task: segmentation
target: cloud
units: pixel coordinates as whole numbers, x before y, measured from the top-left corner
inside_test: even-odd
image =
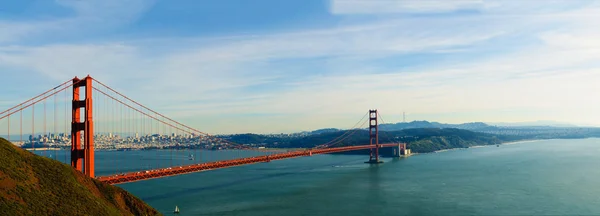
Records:
[[[331,13],[336,14],[363,14],[408,13],[420,13],[443,12],[449,12],[467,9],[477,9],[482,8],[484,1],[480,0],[331,0]]]
[[[109,31],[126,26],[134,22],[148,9],[154,4],[154,1],[146,0],[134,0],[125,2],[117,0],[57,0],[57,4],[73,11],[74,15],[63,17],[57,17],[49,15],[40,14],[41,19],[36,17],[29,17],[28,19],[15,21],[4,21],[0,20],[0,44],[12,44],[12,45],[34,40],[40,41],[51,40],[54,42],[63,40],[66,41],[78,38],[93,37],[96,33]]]
[[[41,34],[39,33],[46,32],[57,31],[61,29],[62,22],[58,21],[45,21],[23,22],[8,22],[0,20],[0,44],[4,43],[15,42],[21,40],[28,39],[32,37],[32,35]]]
[[[538,1],[502,0],[330,0],[330,13],[338,15],[407,15],[430,14],[438,14],[442,13],[449,14],[458,13],[468,11],[473,12],[480,16],[519,16],[546,15],[556,17],[560,17],[555,13],[562,13],[562,15],[595,16],[599,16],[596,9],[590,9],[598,6],[600,3],[596,1],[580,0],[547,0],[542,4]],[[569,14],[564,14],[565,11],[576,12]]]
[[[403,21],[391,21],[329,29],[256,36],[244,38],[226,38],[214,40],[209,44],[195,38],[182,38],[171,40],[147,40],[84,44],[57,44],[37,46],[8,46],[0,47],[0,64],[12,67],[28,69],[42,74],[57,81],[67,79],[76,74],[91,74],[109,82],[121,84],[119,80],[136,79],[159,83],[151,87],[137,86],[137,82],[132,84],[138,89],[145,89],[159,93],[171,89],[179,89],[186,92],[193,92],[197,95],[205,95],[209,92],[215,92],[219,95],[228,90],[243,91],[246,86],[267,85],[277,82],[289,82],[290,75],[284,70],[273,66],[275,61],[291,59],[298,60],[317,58],[378,58],[385,55],[420,52],[430,52],[484,41],[502,34],[496,30],[479,33],[469,30],[457,35],[448,34],[447,30],[435,31],[425,30],[423,26]],[[169,46],[168,50],[162,49]],[[445,25],[441,23],[433,25]]]
[[[599,90],[594,81],[600,80],[600,65],[596,62],[600,57],[600,32],[594,29],[600,22],[590,19],[597,7],[588,6],[574,9],[539,9],[558,13],[539,15],[510,15],[507,8],[514,8],[514,2],[490,1],[471,1],[485,14],[442,17],[395,17],[359,23],[345,24],[326,29],[308,29],[257,35],[245,35],[214,38],[143,38],[118,41],[97,41],[73,43],[59,41],[40,45],[0,45],[0,67],[59,81],[88,74],[141,102],[200,129],[218,133],[292,131],[351,125],[368,109],[379,108],[392,119],[404,111],[429,120],[452,122],[475,121],[503,121],[507,119],[523,121],[554,118],[560,121],[598,122],[600,118],[595,112],[600,106],[582,95]],[[468,7],[453,1],[421,1],[436,6],[401,6],[417,12],[448,11]],[[92,23],[98,17],[117,16],[113,14],[92,11],[89,6],[67,1],[84,22],[71,27]],[[110,26],[126,26],[142,14],[148,2],[140,2],[136,10],[122,10],[124,22],[115,21]],[[536,12],[540,6],[525,2],[520,10]],[[110,11],[115,5],[107,3],[99,11]],[[345,14],[360,13],[347,8],[336,12]],[[4,38],[15,38],[23,29]],[[335,1],[350,4],[358,1]],[[530,110],[547,110],[535,114]],[[569,114],[568,110],[576,110],[577,114]]]

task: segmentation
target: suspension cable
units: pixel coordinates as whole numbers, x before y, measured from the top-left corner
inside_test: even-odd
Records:
[[[198,130],[182,124],[167,117],[159,113],[153,111],[147,108],[145,109],[153,113],[176,124],[180,126],[169,123],[165,120],[161,120],[156,118],[151,115],[124,102],[116,98],[111,96],[105,92],[95,87],[93,87],[93,89],[125,106],[129,107],[131,109],[141,113],[146,116],[152,118],[153,118],[161,123],[162,123],[171,127],[179,130],[184,131],[181,127],[183,127],[198,133],[203,134],[207,136],[213,137],[223,142],[227,143],[231,145],[240,147],[245,148],[249,148],[248,146],[232,142],[224,139],[218,138],[214,136],[207,133],[202,132]],[[142,105],[129,99],[127,100],[129,100],[140,106],[145,108],[146,107]],[[120,93],[116,92],[114,92],[120,95],[122,95]],[[121,97],[128,98],[124,96],[123,96]],[[109,87],[106,88],[110,89]]]
[[[331,147],[332,147],[343,142],[344,141],[349,138],[358,131],[362,129],[363,128],[357,128],[352,130],[352,133],[351,133],[342,139],[338,141],[327,146],[328,148]],[[365,121],[360,127],[363,127],[366,123]]]
[[[20,104],[21,108],[18,109],[14,108],[8,109],[11,110],[16,109],[13,111],[6,111],[4,116],[0,117],[0,121],[8,116],[20,111],[31,106],[56,94],[58,93],[56,92],[51,94],[41,97],[43,98],[38,99],[31,103],[23,107],[24,103]],[[60,91],[61,91],[70,87],[82,81],[83,80],[79,80],[79,81],[70,84],[60,89]],[[34,100],[30,100],[28,101],[32,101]]]
[[[93,78],[92,79],[94,80],[99,84],[119,95],[124,98],[141,107],[170,121],[171,121],[180,126],[201,134],[212,137],[216,137],[208,133],[200,131],[196,129],[192,128],[177,121],[167,117],[137,102],[115,90],[101,82]],[[221,140],[232,144],[241,146],[246,147],[245,145],[239,144],[229,141],[223,139]]]
[[[384,120],[382,115],[378,112],[378,115],[377,115],[380,120],[381,120],[382,124],[386,124],[385,120]],[[390,138],[388,133],[386,132],[383,133],[385,137],[386,137],[388,141],[393,143],[393,140]]]
[[[332,144],[332,143],[336,142],[340,139],[345,139],[344,136],[345,136],[352,132],[352,130],[358,129],[363,127],[364,123],[364,121],[363,121],[368,114],[369,113],[365,113],[361,119],[350,129],[346,131],[346,132],[330,141],[324,144],[318,145],[314,148],[325,148]],[[357,127],[362,121],[363,123],[360,127]]]
[[[65,82],[45,92],[27,100],[19,104],[8,109],[4,111],[0,112],[0,115],[5,114],[3,113],[9,112],[9,111],[21,106],[42,96],[70,82],[72,82],[72,80],[69,80]]]

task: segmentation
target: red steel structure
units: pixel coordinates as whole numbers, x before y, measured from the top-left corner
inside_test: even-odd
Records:
[[[169,118],[131,99],[89,76],[82,79],[76,77],[22,103],[0,113],[0,120],[6,119],[8,139],[10,136],[10,116],[15,114],[19,116],[21,144],[26,144],[23,140],[23,110],[31,107],[32,119],[31,145],[35,147],[33,136],[35,136],[34,107],[35,103],[44,103],[43,133],[39,138],[45,143],[48,138],[46,131],[46,100],[54,100],[53,116],[55,120],[53,129],[55,135],[57,132],[56,119],[57,110],[56,101],[58,93],[64,92],[64,121],[64,132],[68,135],[68,110],[71,109],[70,135],[71,141],[70,156],[70,163],[72,167],[88,176],[110,184],[117,184],[202,171],[291,158],[358,150],[370,150],[370,157],[368,163],[382,163],[379,159],[379,148],[394,148],[394,156],[399,156],[401,152],[406,151],[406,144],[393,143],[379,144],[378,121],[379,117],[378,110],[369,110],[369,145],[335,147],[356,132],[364,129],[364,119],[366,115],[350,130],[329,142],[319,145],[311,149],[277,153],[267,155],[251,157],[240,157],[233,159],[182,165],[170,165],[166,168],[147,168],[143,171],[128,172],[121,174],[97,177],[95,176],[94,135],[94,105],[93,96],[104,96],[104,101],[113,101],[110,108],[108,102],[104,103],[104,109],[99,108],[96,103],[97,122],[113,122],[120,117],[128,121],[121,124],[112,124],[108,127],[98,127],[99,131],[106,133],[110,132],[135,132],[135,139],[139,138],[136,132],[143,132],[147,129],[153,142],[155,137],[164,137],[160,134],[175,132],[185,133],[191,137],[197,135],[199,145],[200,135],[211,143],[219,142],[227,149],[250,149],[250,146],[235,143],[211,135],[195,129]],[[97,143],[100,150],[107,142],[107,136],[100,136]],[[141,124],[134,123],[134,118],[144,118]],[[69,90],[72,86],[72,100],[68,98]],[[102,118],[102,114],[110,115],[110,118]],[[123,112],[123,108],[128,108],[130,112]],[[69,161],[65,154],[65,164]],[[100,94],[93,95],[93,90]],[[109,140],[114,136],[110,133]],[[93,82],[99,85],[94,87]],[[117,114],[117,106],[120,111]],[[174,146],[180,146],[179,142]],[[173,158],[171,152],[171,163]],[[70,103],[71,107],[66,106]],[[96,97],[97,101],[101,101]]]
[[[379,146],[378,125],[378,114],[377,110],[369,110],[369,135],[370,145],[375,146],[374,148],[371,148],[370,157],[369,161],[365,162],[368,163],[382,163],[379,159],[379,150],[380,144]]]
[[[71,127],[71,166],[77,170],[82,172],[86,175],[93,178],[95,177],[94,154],[94,131],[93,114],[92,85],[92,78],[88,76],[83,79],[80,79],[76,77],[73,80],[72,120]],[[81,93],[80,88],[85,87],[85,95],[83,100],[81,100]],[[84,108],[84,119],[82,123],[81,119],[81,109]],[[83,131],[83,147],[81,141],[81,131]]]
[[[334,147],[287,152],[264,156],[260,156],[236,159],[219,161],[197,164],[171,167],[162,169],[148,170],[100,177],[97,179],[109,184],[119,184],[157,178],[210,170],[257,163],[298,157],[311,156],[315,154],[324,154],[370,149],[370,159],[367,163],[374,163],[372,164],[383,163],[379,159],[379,148],[386,147],[394,147],[397,152],[396,156],[400,154],[399,149],[401,149],[403,144],[393,143],[383,144],[379,144],[378,133],[377,110],[369,110],[369,129],[370,145]]]
[[[305,150],[288,152],[264,156],[251,157],[238,159],[219,161],[198,164],[183,166],[179,166],[161,169],[133,172],[109,176],[104,176],[96,179],[109,184],[117,184],[126,183],[150,179],[184,174],[231,167],[251,164],[298,157],[311,156],[317,154],[326,154],[339,152],[352,151],[377,148],[382,147],[397,147],[400,145],[396,143],[389,143],[391,144],[370,145],[350,146],[319,149]]]

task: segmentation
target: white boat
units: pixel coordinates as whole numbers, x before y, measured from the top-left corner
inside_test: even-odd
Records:
[[[178,214],[179,213],[179,209],[178,206],[176,206],[174,212],[172,213]]]

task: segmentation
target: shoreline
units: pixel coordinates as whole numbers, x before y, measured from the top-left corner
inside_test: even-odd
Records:
[[[415,152],[411,153],[411,155],[439,153],[456,150],[466,149],[473,148],[477,148],[488,147],[496,145],[511,145],[527,143],[550,140],[560,140],[562,139],[536,139],[526,140],[514,141],[506,142],[498,144],[482,145],[478,145],[470,146],[466,148],[457,148],[443,149],[430,152],[421,153]],[[307,150],[302,148],[265,148],[263,149],[255,149],[255,151],[262,151],[266,152],[270,151],[275,152],[283,152],[297,150]],[[45,151],[64,150],[64,148],[43,147],[41,148],[23,148],[24,150],[31,151]],[[150,149],[96,149],[102,151],[131,151],[148,150]],[[198,149],[196,150],[211,151],[211,149]],[[154,150],[170,150],[168,149],[151,149]],[[587,138],[580,138],[583,139],[589,139]]]
[[[472,146],[465,148],[458,148],[444,149],[431,152],[429,153],[439,153],[448,151],[465,149],[476,148],[490,147],[496,145],[513,145],[518,144],[535,142],[540,141],[551,140],[555,140],[553,139],[535,139],[533,140],[526,140],[507,142],[498,144],[482,145],[478,145]],[[418,153],[412,153],[415,154],[420,154]],[[420,153],[423,154],[428,154],[426,153]]]
[[[553,140],[557,140],[555,139],[535,139],[531,140],[525,140],[517,141],[502,143],[502,145],[512,145],[516,144],[527,143],[540,141]]]
[[[44,147],[40,148],[23,148],[24,150],[31,151],[42,151],[57,150],[64,150],[61,148],[55,148],[47,147]]]

